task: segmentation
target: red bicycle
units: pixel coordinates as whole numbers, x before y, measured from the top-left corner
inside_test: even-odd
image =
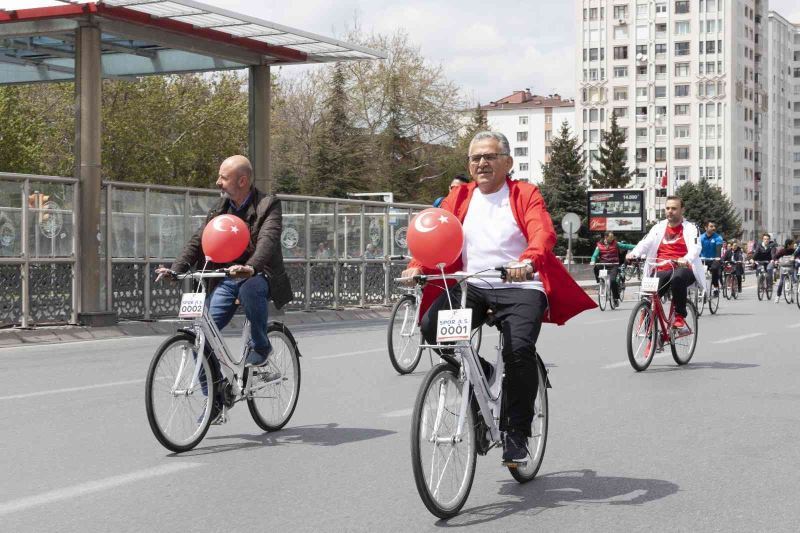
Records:
[[[687,300],[686,327],[681,329],[674,328],[676,315],[674,301],[670,305],[669,314],[665,313],[659,294],[659,278],[651,275],[659,266],[671,265],[673,275],[677,264],[674,260],[660,260],[648,261],[646,271],[648,276],[643,277],[641,285],[641,300],[632,310],[627,330],[627,352],[631,366],[637,371],[642,371],[648,368],[656,352],[661,352],[665,344],[669,342],[673,358],[678,365],[685,365],[690,361],[694,353],[697,341],[698,319],[697,310],[693,302]],[[664,288],[669,287],[670,279]]]

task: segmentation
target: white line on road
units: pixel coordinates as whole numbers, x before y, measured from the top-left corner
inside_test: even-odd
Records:
[[[380,416],[384,417],[406,417],[412,415],[412,408],[406,408],[398,410],[389,412]]]
[[[738,341],[758,337],[767,334],[762,332],[763,333],[754,333],[723,339],[718,341],[714,341],[713,344],[723,344],[730,343]]]
[[[94,343],[128,341],[140,341],[148,337],[156,338],[156,336],[125,336],[123,337],[115,337],[95,339],[51,342],[45,340],[41,342],[18,345],[12,345],[0,347],[0,355],[8,355],[24,349],[31,349],[48,350],[55,346],[77,346],[88,343]],[[157,337],[160,342],[161,337]]]
[[[115,382],[77,387],[27,393],[0,397],[0,401],[7,400],[23,399],[33,397],[74,392],[88,390],[111,387],[135,384],[141,384],[145,381],[141,379],[133,380]]]
[[[377,348],[375,349],[358,351],[336,354],[321,356],[311,358],[314,360],[319,360],[339,358],[347,357],[357,355],[361,355],[365,354],[383,352],[388,350],[385,348]]]
[[[1,516],[52,503],[108,490],[120,486],[201,466],[203,463],[193,463],[181,462],[142,470],[76,485],[46,492],[36,495],[0,503],[0,516]]]
[[[603,369],[610,369],[623,367],[628,366],[630,366],[630,362],[626,361],[622,362],[620,362],[604,366]],[[663,353],[653,356],[653,360],[665,357],[669,354],[666,353]]]
[[[786,326],[788,328],[792,329],[796,328],[800,328],[800,323],[795,324]]]

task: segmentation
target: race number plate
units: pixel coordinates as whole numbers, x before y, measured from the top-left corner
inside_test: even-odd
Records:
[[[438,313],[437,338],[437,343],[456,341],[469,341],[471,332],[471,309],[458,309],[456,310],[440,310]]]
[[[179,311],[179,318],[194,318],[202,316],[205,298],[205,294],[201,293],[183,293]]]
[[[605,269],[603,269],[598,272],[599,278],[604,279],[608,277],[608,271]]]
[[[659,283],[659,277],[643,277],[641,281],[641,291],[643,292],[652,293],[657,292]]]

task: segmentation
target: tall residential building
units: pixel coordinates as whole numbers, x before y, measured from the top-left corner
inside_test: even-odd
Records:
[[[587,158],[595,167],[602,130],[607,129],[613,112],[627,135],[628,167],[636,173],[630,185],[647,190],[646,201],[648,220],[656,219],[666,196],[687,180],[696,181],[704,177],[721,187],[741,213],[745,238],[751,239],[760,228],[756,221],[760,203],[756,200],[757,180],[764,178],[762,155],[756,131],[762,125],[767,104],[764,71],[767,0],[579,0],[576,4],[580,29],[578,33],[576,126],[584,139]],[[668,175],[668,189],[660,188],[665,171]]]
[[[766,167],[770,179],[763,181],[760,195],[765,229],[770,230],[780,241],[792,235],[800,235],[800,26],[791,23],[774,11],[770,11],[768,17],[768,37],[765,44],[768,48],[767,73],[766,79],[769,89],[768,119],[766,125]]]
[[[551,138],[560,131],[562,122],[566,120],[573,135],[575,135],[575,104],[573,100],[563,99],[558,94],[543,96],[532,94],[527,90],[517,92],[481,107],[485,114],[487,123],[492,130],[503,133],[509,140],[514,160],[513,178],[536,183],[542,182],[541,164],[549,161]]]

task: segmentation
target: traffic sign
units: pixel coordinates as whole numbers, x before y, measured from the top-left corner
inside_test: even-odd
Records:
[[[564,215],[562,219],[562,228],[565,233],[574,235],[578,233],[581,225],[580,218],[576,213],[569,212]]]

